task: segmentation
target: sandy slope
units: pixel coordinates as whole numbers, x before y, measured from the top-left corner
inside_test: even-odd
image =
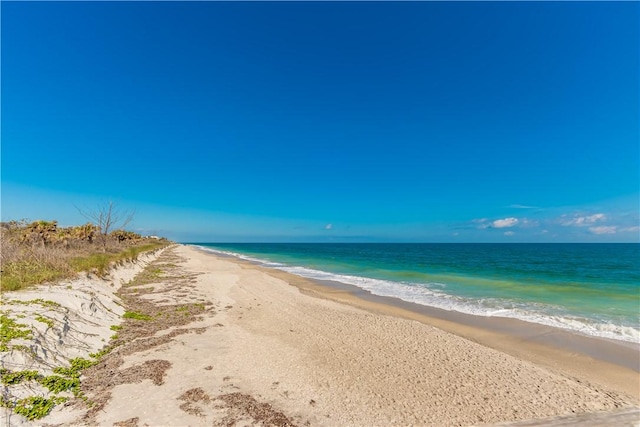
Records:
[[[53,367],[65,367],[69,365],[69,360],[77,357],[88,358],[89,354],[98,351],[104,347],[114,333],[110,327],[121,323],[124,309],[116,293],[120,286],[133,278],[158,256],[159,252],[141,255],[137,262],[127,264],[111,271],[107,277],[103,278],[85,274],[78,279],[45,285],[19,292],[3,292],[2,297],[2,312],[32,332],[32,339],[15,339],[10,342],[10,351],[0,353],[0,367],[13,371],[35,370],[44,375],[51,375]],[[34,395],[47,396],[46,390],[37,383],[31,382],[9,387],[2,386],[2,394],[5,399],[12,400]],[[0,425],[19,425],[25,423],[24,419],[3,408],[0,412]]]

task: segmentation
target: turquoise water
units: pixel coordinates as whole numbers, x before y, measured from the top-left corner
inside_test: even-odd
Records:
[[[636,244],[198,244],[204,248],[256,261],[266,266],[311,278],[337,281],[357,286],[379,295],[395,297],[420,304],[477,315],[508,317],[569,329],[586,334],[640,343],[640,245]]]

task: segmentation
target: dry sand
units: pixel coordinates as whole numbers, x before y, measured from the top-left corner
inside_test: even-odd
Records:
[[[473,425],[505,423],[549,417],[563,417],[540,424],[572,425],[579,421],[574,414],[597,413],[581,417],[605,425],[633,425],[638,420],[638,371],[533,343],[510,353],[535,353],[529,357],[517,357],[504,351],[519,343],[507,341],[503,352],[479,343],[499,341],[500,334],[458,324],[460,334],[472,339],[474,331],[483,336],[474,341],[429,325],[427,316],[403,313],[400,308],[355,298],[351,293],[325,287],[284,273],[262,269],[236,260],[210,255],[188,246],[175,246],[164,251],[136,281],[124,285],[118,295],[128,309],[153,315],[150,321],[127,319],[114,348],[99,364],[85,371],[82,388],[95,405],[89,409],[80,404],[56,408],[44,421],[50,424],[129,425],[297,425],[302,426]],[[438,327],[457,328],[439,321]]]

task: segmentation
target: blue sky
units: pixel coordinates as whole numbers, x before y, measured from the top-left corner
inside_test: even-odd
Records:
[[[137,210],[131,229],[189,241],[639,242],[640,159],[639,56],[640,3],[630,2],[365,3],[79,2],[2,2],[2,219],[56,219],[66,225],[84,222],[76,207],[87,209],[112,199],[122,208]]]

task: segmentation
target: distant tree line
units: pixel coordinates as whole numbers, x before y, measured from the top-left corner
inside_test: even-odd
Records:
[[[66,227],[60,227],[57,221],[53,220],[49,221],[45,220],[30,221],[26,220],[3,222],[0,225],[3,231],[3,238],[7,238],[22,245],[39,246],[56,246],[65,248],[99,244],[103,251],[107,251],[108,247],[114,244],[120,245],[125,244],[137,244],[145,238],[137,233],[123,229],[132,221],[134,215],[133,211],[122,211],[117,208],[114,202],[109,202],[98,206],[95,210],[78,210],[89,222],[83,225]]]

